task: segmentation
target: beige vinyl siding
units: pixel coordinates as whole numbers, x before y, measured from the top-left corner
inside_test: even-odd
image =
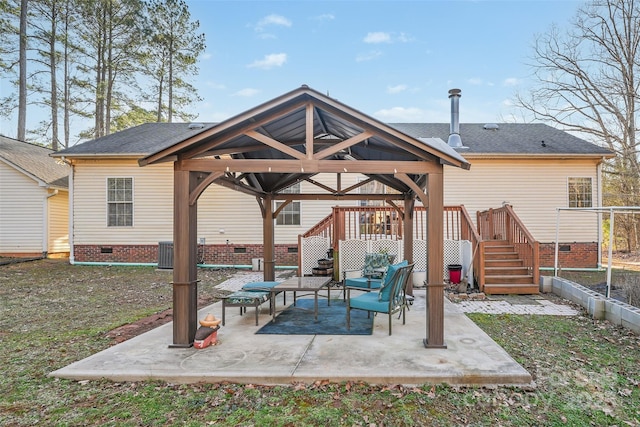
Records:
[[[476,211],[499,207],[505,202],[511,204],[517,214],[536,239],[542,242],[555,242],[557,207],[568,207],[568,196],[567,183],[569,177],[588,177],[592,178],[593,206],[600,206],[597,192],[598,184],[596,163],[592,160],[495,160],[469,159],[472,165],[469,171],[445,166],[444,181],[445,192],[444,196],[446,205],[456,205],[463,204],[475,222]],[[562,212],[561,217],[561,226],[560,241],[598,241],[598,219],[595,213]]]
[[[76,162],[74,176],[74,244],[154,244],[160,241],[171,241],[173,233],[173,167],[170,163],[141,167],[134,160],[108,161],[83,160]],[[198,238],[204,238],[207,244],[224,244],[228,239],[230,244],[261,244],[263,237],[263,223],[260,208],[254,197],[212,183],[203,193],[198,201]],[[134,215],[132,227],[107,227],[106,181],[110,177],[133,177],[133,207]],[[301,226],[275,226],[275,239],[277,244],[297,244],[297,236],[331,213],[331,207],[336,204],[332,201],[301,201]],[[328,185],[335,186],[335,177],[330,174],[315,179]],[[324,191],[309,183],[303,182],[303,191]],[[351,179],[343,179],[343,187],[348,186]]]
[[[37,181],[3,162],[0,162],[0,253],[39,253],[43,252],[44,208],[46,192],[45,187],[40,187]]]
[[[237,244],[246,243],[261,244],[263,240],[263,222],[259,205],[254,197],[214,184],[207,188],[198,201],[198,238],[205,238],[207,244],[224,244],[228,239],[230,244]],[[275,238],[276,244],[297,244],[298,235],[303,233],[332,212],[332,207],[337,204],[333,201],[311,201],[306,200],[300,201],[301,207],[301,225],[275,225]],[[335,174],[323,174],[314,177],[315,180],[331,187],[335,188],[336,183]],[[325,192],[325,190],[307,182],[301,182],[301,192]],[[351,181],[356,182],[355,178],[347,178],[343,175],[343,187],[349,186]]]
[[[75,163],[74,170],[74,244],[156,244],[160,241],[172,241],[173,229],[173,164],[169,163],[149,166],[140,168],[135,160],[108,161],[82,160]],[[133,178],[133,227],[107,227],[107,178],[129,178]]]
[[[173,165],[169,163],[140,168],[134,160],[118,161],[78,161],[75,167],[75,244],[152,244],[173,239]],[[556,207],[568,207],[567,181],[569,177],[592,177],[594,207],[599,205],[597,168],[594,160],[496,160],[470,159],[472,166],[468,171],[452,167],[444,167],[445,205],[464,205],[475,221],[476,211],[500,207],[504,201],[512,204],[516,212],[537,239],[543,242],[555,241]],[[208,244],[260,244],[263,236],[261,211],[255,197],[214,184],[207,188],[198,201],[198,238],[204,238]],[[132,227],[106,227],[106,181],[108,177],[132,177],[134,190],[134,215]],[[275,239],[277,244],[296,244],[298,235],[306,231],[331,212],[332,207],[338,205],[337,201],[305,201],[301,202],[301,226],[275,225]],[[562,214],[561,241],[597,241],[597,224],[596,214],[566,212]],[[336,177],[332,174],[322,174],[313,178],[335,189]],[[355,184],[361,176],[356,174],[342,174],[342,189]],[[325,191],[307,182],[301,182],[304,192],[322,192]],[[357,201],[341,201],[340,206],[357,206]]]
[[[68,231],[69,219],[68,215],[69,209],[69,201],[68,192],[60,190],[56,195],[48,198],[49,220],[48,251],[50,254],[57,253],[64,253],[69,252],[69,235]]]

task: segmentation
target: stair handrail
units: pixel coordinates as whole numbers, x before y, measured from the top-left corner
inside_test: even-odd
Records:
[[[534,284],[539,283],[539,242],[536,240],[517,215],[510,204],[505,203],[502,207],[477,212],[477,225],[482,241],[491,240],[505,240],[512,245],[523,261],[525,266],[532,275]],[[481,290],[484,285],[484,280],[481,283]]]

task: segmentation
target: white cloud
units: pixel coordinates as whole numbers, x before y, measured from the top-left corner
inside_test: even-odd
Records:
[[[247,97],[251,97],[261,92],[260,90],[252,88],[244,88],[234,93],[233,96]]]
[[[428,115],[427,112],[419,108],[411,107],[407,108],[403,107],[392,107],[394,108],[380,110],[374,113],[374,117],[375,117],[385,122],[418,122],[425,121]]]
[[[408,86],[404,84],[400,84],[398,85],[392,86],[388,86],[387,89],[387,93],[392,94],[396,94],[404,91],[408,89]]]
[[[484,83],[482,79],[477,77],[473,78],[471,78],[466,81],[469,83],[469,84],[478,86],[483,84]]]
[[[200,56],[200,59],[203,60],[208,60],[212,58],[214,56],[210,53],[206,52]]]
[[[405,43],[414,41],[415,39],[407,34],[403,33],[400,33],[397,37],[396,39],[397,41]]]
[[[281,67],[287,60],[287,53],[279,53],[277,54],[270,54],[266,55],[262,60],[257,60],[247,66],[250,68],[258,68],[266,70],[276,67]]]
[[[520,79],[512,77],[513,78],[508,78],[503,81],[503,86],[511,87],[516,86],[520,84]]]
[[[371,43],[375,44],[380,43],[387,43],[391,42],[391,36],[389,33],[383,32],[369,32],[365,37],[363,41],[366,43]]]
[[[356,58],[356,62],[360,62],[369,61],[377,58],[381,56],[383,52],[379,51],[369,51],[371,52],[358,54]]]
[[[332,14],[326,13],[328,14],[322,14],[315,17],[314,18],[315,20],[322,21],[330,21],[335,19],[335,16]]]
[[[263,31],[265,27],[272,26],[277,26],[292,27],[292,22],[288,19],[280,15],[272,14],[263,18],[256,24],[255,29],[257,31]]]
[[[371,44],[389,43],[393,43],[397,42],[404,43],[410,42],[415,39],[409,35],[405,33],[400,33],[396,35],[395,33],[383,32],[370,32],[364,37],[363,42]]]

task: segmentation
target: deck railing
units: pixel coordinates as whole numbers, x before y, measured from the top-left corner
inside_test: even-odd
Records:
[[[331,248],[337,251],[338,241],[349,239],[376,240],[383,239],[401,240],[404,231],[402,217],[395,208],[383,206],[338,206],[332,208],[332,213],[323,219],[301,236],[303,237],[320,236],[329,238]],[[461,206],[445,206],[443,210],[443,234],[445,240],[470,240],[473,250],[474,271],[478,272],[479,264],[476,256],[480,238],[465,207]],[[414,239],[427,240],[427,209],[421,206],[414,207],[413,218],[413,225]]]
[[[506,205],[497,209],[491,209],[477,213],[477,220],[478,228],[481,239],[481,248],[480,253],[484,253],[482,246],[482,242],[490,240],[504,240],[514,247],[522,260],[529,273],[533,276],[534,284],[539,283],[539,244],[533,237],[513,210],[510,205]],[[479,278],[480,285],[484,286],[484,273],[482,272]],[[485,261],[481,260],[483,265]]]

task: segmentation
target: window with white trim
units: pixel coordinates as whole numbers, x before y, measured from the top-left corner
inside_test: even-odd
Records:
[[[107,178],[107,227],[129,227],[133,225],[133,178]]]
[[[276,219],[276,225],[301,225],[301,207],[299,201],[292,201],[285,206],[279,213]],[[300,194],[300,183],[297,183],[281,191],[281,193],[296,194]],[[284,202],[276,202],[276,210],[280,208]]]
[[[568,178],[568,195],[569,207],[588,208],[593,207],[592,194],[592,178]]]

